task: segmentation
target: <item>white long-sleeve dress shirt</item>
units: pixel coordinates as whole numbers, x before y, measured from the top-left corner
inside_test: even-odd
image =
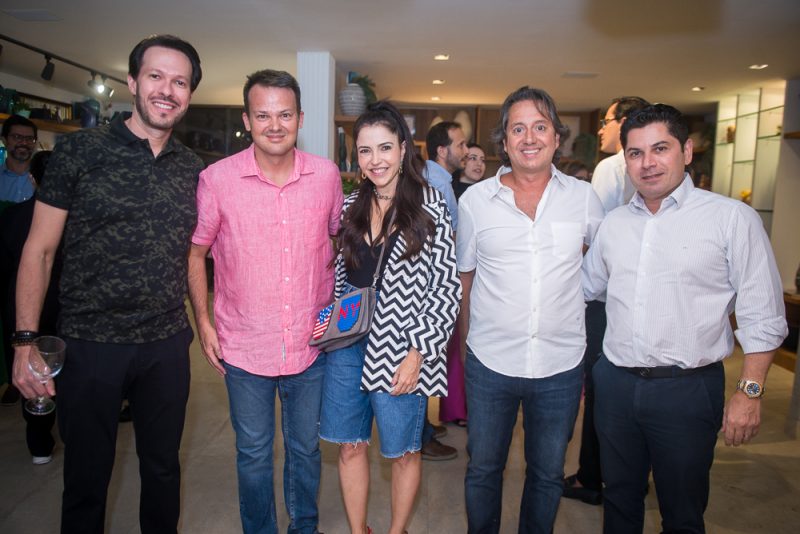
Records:
[[[608,214],[584,260],[583,277],[585,297],[590,300],[607,291],[606,307],[608,323],[604,341],[604,353],[613,364],[626,367],[678,366],[682,368],[695,368],[721,360],[733,352],[733,333],[728,316],[735,310],[738,326],[735,333],[745,353],[772,351],[778,347],[788,333],[780,279],[771,246],[758,214],[745,203],[695,188],[687,174],[681,185],[664,200],[656,214],[650,213],[638,192],[629,203]]]

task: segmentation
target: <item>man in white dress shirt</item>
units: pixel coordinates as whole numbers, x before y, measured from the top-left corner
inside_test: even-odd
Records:
[[[621,205],[628,203],[634,194],[635,190],[627,173],[620,135],[621,129],[627,117],[632,113],[650,104],[640,97],[630,96],[617,98],[613,100],[601,122],[598,134],[600,141],[600,151],[613,155],[600,161],[597,165],[592,176],[592,186],[602,203],[606,213]]]
[[[564,129],[550,95],[541,90],[523,87],[508,96],[501,109],[501,122],[493,134],[501,159],[512,171],[470,186],[459,201],[459,227],[456,235],[458,265],[463,285],[462,332],[467,338],[465,377],[469,420],[467,449],[469,456],[465,485],[469,533],[498,533],[500,526],[503,474],[518,410],[522,407],[525,438],[526,478],[520,510],[518,531],[522,533],[551,533],[561,495],[565,448],[576,418],[583,376],[582,361],[585,346],[584,309],[580,270],[584,248],[590,244],[603,216],[602,206],[589,184],[558,172],[553,164]]]
[[[680,111],[660,103],[631,114],[623,125],[621,135],[628,172],[637,191],[628,205],[607,215],[584,262],[584,282],[587,301],[607,291],[608,326],[604,342],[604,354],[594,368],[595,412],[604,481],[604,533],[642,533],[647,472],[652,468],[664,532],[704,533],[703,514],[708,501],[709,473],[720,427],[727,445],[745,444],[757,434],[760,422],[760,400],[774,352],[787,334],[781,284],[770,243],[758,214],[742,202],[695,188],[685,169],[692,157],[692,142]],[[733,353],[733,334],[728,315],[736,311],[737,336],[745,355],[737,390],[725,404],[723,359]]]

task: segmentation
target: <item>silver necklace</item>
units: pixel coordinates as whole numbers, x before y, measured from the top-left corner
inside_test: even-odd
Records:
[[[373,184],[373,191],[376,197],[380,200],[386,200],[388,201],[393,200],[394,196],[384,195],[380,194],[377,190],[377,189]]]

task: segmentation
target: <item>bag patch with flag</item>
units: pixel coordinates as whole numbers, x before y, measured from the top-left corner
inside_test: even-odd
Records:
[[[330,321],[331,315],[334,307],[334,303],[319,311],[318,317],[313,329],[312,336],[313,339],[318,339],[322,337],[327,329]]]
[[[358,319],[362,301],[362,296],[360,292],[351,297],[342,299],[337,325],[340,332],[347,332],[355,325]]]

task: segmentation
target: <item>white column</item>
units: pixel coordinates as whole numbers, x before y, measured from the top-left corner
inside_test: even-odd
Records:
[[[329,51],[318,52],[297,52],[297,77],[301,90],[301,103],[304,114],[304,121],[298,137],[298,146],[301,150],[332,159],[334,147],[335,79],[335,60]]]

